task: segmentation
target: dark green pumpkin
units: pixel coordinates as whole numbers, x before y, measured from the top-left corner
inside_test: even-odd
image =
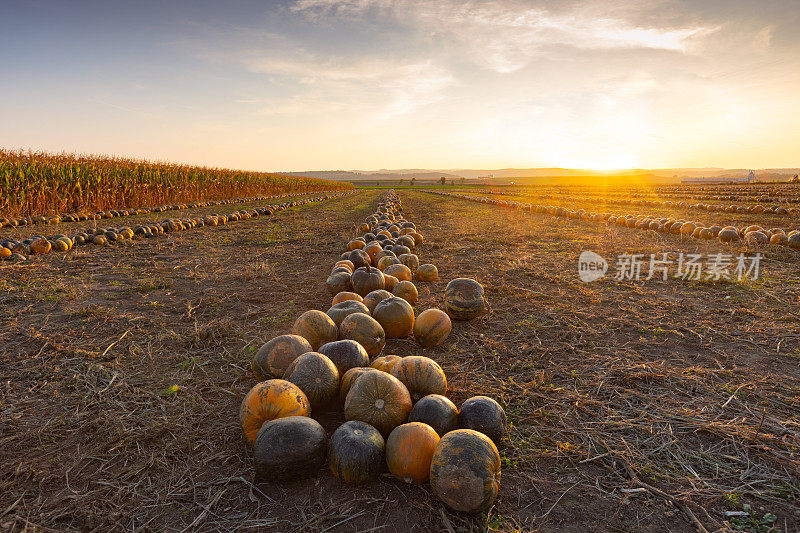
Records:
[[[337,368],[341,376],[350,369],[356,367],[365,367],[369,366],[369,356],[364,348],[356,341],[348,339],[327,343],[319,348],[319,352],[329,358]]]
[[[409,415],[408,422],[421,422],[430,425],[437,433],[441,437],[453,430],[458,429],[458,409],[455,404],[446,397],[438,394],[430,394],[417,401]]]
[[[298,357],[290,364],[285,373],[283,379],[295,384],[304,392],[312,406],[316,408],[330,403],[337,395],[339,388],[339,380],[340,376],[337,368],[329,358],[319,352],[308,352]]]
[[[328,460],[331,472],[343,482],[353,484],[360,484],[377,479],[382,471],[384,463],[385,443],[384,439],[378,430],[365,422],[355,420],[346,422],[339,427],[333,434],[328,445]]]
[[[486,435],[498,446],[506,432],[506,415],[504,410],[500,404],[492,398],[485,396],[475,396],[465,401],[461,406],[458,417],[459,423],[459,427],[463,429],[471,429],[482,433]]]
[[[277,482],[302,479],[315,474],[325,462],[327,449],[325,429],[312,418],[301,416],[292,416],[266,422],[259,431],[254,441],[254,459],[256,479],[260,481]]]
[[[367,306],[361,302],[353,300],[347,300],[334,305],[327,311],[327,315],[332,319],[336,326],[338,328],[343,320],[349,315],[355,313],[362,313],[370,316],[371,313]]]
[[[326,281],[326,285],[331,296],[334,296],[340,292],[348,291],[352,291],[351,275],[347,272],[336,272],[329,276]]]
[[[431,462],[430,485],[435,495],[451,509],[461,512],[480,512],[488,510],[493,503],[498,493],[501,474],[500,456],[496,447],[489,438],[481,433],[467,429],[458,429],[445,434],[438,443]]]
[[[479,283],[474,280],[463,278],[456,278],[448,283],[445,290],[444,304],[445,310],[451,317],[457,320],[470,320],[484,313],[486,308],[486,301],[484,295],[484,289]]]

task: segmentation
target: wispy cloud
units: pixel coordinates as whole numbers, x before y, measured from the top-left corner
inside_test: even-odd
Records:
[[[465,2],[458,0],[403,0],[395,2],[387,0],[300,0],[292,6],[293,12],[302,14],[314,20],[335,18],[363,20],[371,18],[391,17],[395,22],[416,30],[422,35],[440,36],[440,43],[449,43],[462,54],[466,50],[474,61],[497,72],[508,73],[521,69],[547,49],[554,46],[601,50],[641,48],[686,53],[704,37],[718,30],[717,26],[690,24],[673,27],[658,27],[639,24],[624,17],[636,10],[619,11],[616,15],[607,8],[601,11],[591,3],[565,11],[556,11],[544,4],[533,7],[530,2]],[[647,2],[636,2],[641,12]]]

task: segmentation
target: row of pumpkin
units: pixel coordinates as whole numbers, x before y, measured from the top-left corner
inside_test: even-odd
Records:
[[[133,227],[125,227],[88,228],[70,237],[64,234],[59,234],[47,236],[37,235],[22,240],[6,239],[0,241],[0,260],[25,261],[29,255],[45,255],[55,252],[67,252],[77,245],[102,245],[127,240],[131,240],[135,237],[151,238],[161,234],[176,232],[200,227],[224,225],[228,223],[263,216],[268,216],[291,207],[338,197],[353,193],[348,191],[332,193],[294,200],[280,204],[222,214],[206,215],[202,217],[175,219],[168,219],[158,223],[143,224]]]
[[[404,219],[399,198],[393,191],[380,201],[377,211],[358,228],[361,235],[351,241],[326,282],[333,299],[329,311],[309,310],[296,319],[291,333],[266,342],[253,358],[252,369],[260,381],[248,392],[240,407],[240,420],[246,441],[252,446],[257,480],[278,482],[312,476],[327,462],[333,475],[345,483],[360,484],[375,480],[386,467],[392,475],[406,482],[420,484],[430,480],[434,494],[453,510],[471,512],[487,510],[497,496],[500,478],[500,459],[497,447],[506,432],[505,410],[490,397],[478,396],[465,400],[459,409],[447,396],[447,377],[439,364],[429,357],[381,355],[388,338],[404,338],[412,335],[423,348],[443,343],[452,329],[451,318],[464,321],[484,313],[486,304],[481,284],[462,278],[451,281],[445,290],[444,310],[427,309],[415,317],[413,306],[419,296],[412,279],[434,281],[438,276],[435,265],[421,265],[413,250],[424,241],[413,223]],[[345,420],[329,438],[321,424],[310,417],[312,409],[342,406]]]
[[[246,203],[257,202],[307,194],[308,193],[283,193],[278,194],[244,198],[233,198],[221,200],[212,200],[197,202],[124,209],[116,209],[94,212],[95,213],[86,212],[63,214],[50,216],[40,215],[25,217],[0,217],[0,229],[6,227],[16,227],[32,225],[48,225],[61,223],[89,221],[166,212],[180,210]],[[318,191],[317,194],[323,194],[331,191]]]
[[[752,247],[771,245],[786,247],[795,250],[800,250],[800,230],[787,231],[781,228],[768,229],[755,225],[739,228],[734,226],[706,225],[689,220],[643,215],[623,215],[608,213],[597,213],[580,209],[575,210],[557,206],[547,206],[472,195],[439,191],[425,191],[431,194],[453,197],[466,200],[555,216],[562,218],[578,219],[599,224],[614,225],[644,230],[648,230],[679,235],[683,237],[705,240],[716,240],[725,244],[742,243]]]
[[[666,200],[650,198],[616,198],[604,196],[581,196],[569,195],[569,200],[577,202],[622,205],[676,208],[701,210],[711,212],[723,212],[727,213],[784,215],[795,217],[800,216],[800,208],[792,207],[788,208],[778,205],[764,206],[759,204],[753,205],[726,205]],[[499,191],[482,191],[490,194],[497,195],[550,199],[564,199],[566,195],[562,192],[558,193],[546,193]]]

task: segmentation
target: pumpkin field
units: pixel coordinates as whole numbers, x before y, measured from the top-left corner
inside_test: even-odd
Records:
[[[214,171],[189,167],[151,167],[137,162],[55,158],[67,184],[34,190],[7,179],[0,215],[0,531],[278,531],[282,532],[715,531],[800,531],[800,188],[784,184],[642,187],[460,186],[429,188],[354,188],[335,182]],[[107,195],[88,196],[74,175],[104,168]],[[579,259],[586,250],[608,263],[598,278],[582,282]],[[0,152],[0,172],[6,168],[40,171],[24,154]],[[115,188],[135,175],[142,192],[123,206]],[[710,258],[696,278],[680,272],[686,257]],[[644,269],[652,257],[662,258],[663,277],[632,270],[636,256]]]

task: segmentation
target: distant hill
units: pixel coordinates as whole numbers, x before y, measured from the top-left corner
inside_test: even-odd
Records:
[[[580,169],[551,168],[461,169],[391,169],[369,170],[343,170],[284,172],[279,174],[293,176],[302,176],[340,181],[393,181],[414,179],[428,182],[445,177],[448,181],[462,178],[499,183],[517,179],[517,183],[533,183],[543,181],[574,181],[581,182],[598,179],[605,181],[611,179],[618,181],[650,181],[662,183],[677,181],[686,177],[746,177],[751,169],[699,168],[639,169],[618,170],[609,172]],[[757,179],[764,180],[786,181],[800,172],[799,168],[772,168],[770,169],[754,169]]]

